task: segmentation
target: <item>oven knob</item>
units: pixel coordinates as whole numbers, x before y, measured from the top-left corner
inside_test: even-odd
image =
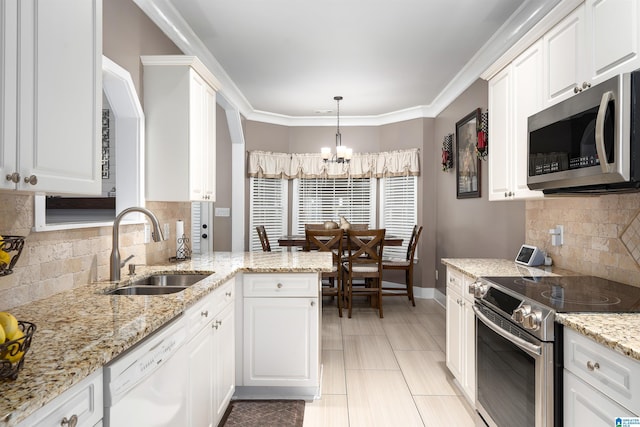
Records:
[[[481,298],[486,294],[488,290],[488,286],[479,282],[474,282],[468,286],[468,293],[472,294],[476,298]]]
[[[524,304],[514,310],[511,317],[514,322],[522,324],[524,321],[525,317],[529,314],[531,310],[531,306],[527,304]]]
[[[522,323],[525,329],[534,330],[538,330],[541,325],[541,311],[537,310],[524,316],[524,319]]]

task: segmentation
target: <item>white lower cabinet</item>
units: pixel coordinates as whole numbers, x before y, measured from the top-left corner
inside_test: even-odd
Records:
[[[70,425],[78,427],[90,427],[102,424],[103,412],[103,380],[102,369],[98,369],[95,373],[69,389],[20,423],[18,427],[56,427]]]
[[[618,353],[572,330],[565,328],[564,335],[564,354],[563,391],[564,427],[576,427],[588,425],[594,427],[615,425],[614,420],[618,417],[636,417],[640,415],[640,362]]]
[[[467,291],[468,286],[474,279],[448,267],[447,272],[446,319],[446,365],[457,381],[465,396],[471,403],[475,405],[476,393],[475,341],[475,316],[473,310],[473,298]]]
[[[251,387],[259,386],[280,388],[275,394],[282,394],[285,387],[314,389],[319,388],[320,366],[320,312],[319,302],[320,282],[318,273],[290,274],[245,274],[243,278],[244,282],[243,319],[243,385]]]
[[[231,279],[207,297],[197,303],[186,312],[190,335],[187,345],[188,355],[188,391],[187,402],[189,426],[196,427],[217,426],[235,390],[235,337],[234,316],[235,280]]]

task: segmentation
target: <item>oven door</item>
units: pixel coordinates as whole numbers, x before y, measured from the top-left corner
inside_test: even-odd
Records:
[[[552,427],[554,422],[553,407],[554,397],[553,362],[553,343],[543,342],[529,334],[512,322],[476,301],[474,308],[476,316],[476,339],[477,409],[484,420],[490,427]]]

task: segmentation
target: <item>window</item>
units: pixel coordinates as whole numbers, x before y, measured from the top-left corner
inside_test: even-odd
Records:
[[[270,240],[272,251],[283,250],[274,244],[273,239],[287,234],[288,208],[287,181],[283,179],[265,178],[250,178],[250,217],[249,224],[250,228],[249,251],[262,251],[260,240],[255,229],[259,225],[264,225]]]
[[[350,223],[359,224],[367,224],[371,227],[375,227],[376,221],[376,180],[369,178],[316,178],[310,179],[303,178],[294,180],[293,195],[293,215],[292,234],[304,234],[304,224],[309,223],[322,223],[329,220],[338,221],[340,216],[344,216]]]
[[[384,257],[405,259],[407,248],[414,226],[417,222],[417,177],[413,176],[401,176],[399,177],[389,177],[381,179],[381,187],[380,191],[381,197],[381,213],[380,228],[386,228],[386,234],[403,237],[403,246],[389,246],[384,248]]]

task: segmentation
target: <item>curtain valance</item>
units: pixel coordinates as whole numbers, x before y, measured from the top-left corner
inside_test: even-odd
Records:
[[[420,172],[419,161],[419,148],[376,153],[354,153],[349,163],[324,162],[320,153],[280,153],[260,151],[252,151],[248,152],[247,168],[249,177],[281,178],[285,179],[302,178],[343,178],[350,177],[355,178],[372,177],[376,178],[398,176],[419,176]]]

